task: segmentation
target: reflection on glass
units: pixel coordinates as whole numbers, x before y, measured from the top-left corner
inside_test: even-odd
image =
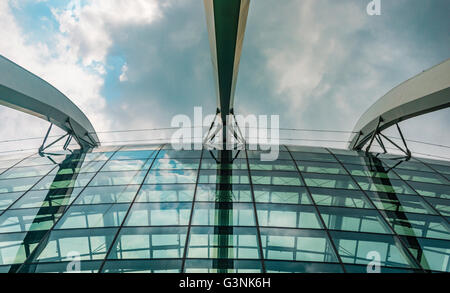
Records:
[[[164,228],[150,227],[142,227],[138,228],[123,228],[120,233],[107,259],[159,259],[182,258],[186,240],[187,228],[179,227],[170,227]]]
[[[382,233],[390,234],[392,233],[379,214],[375,210],[341,208],[319,207],[319,210],[328,229],[337,230],[361,232]]]
[[[135,203],[132,207],[125,223],[126,226],[158,226],[181,225],[188,225],[192,203]]]
[[[261,238],[264,255],[264,259],[271,260],[307,261],[318,262],[337,262],[337,258],[334,252],[330,242],[324,231],[301,230],[285,229],[277,229],[261,228]]]
[[[71,206],[60,220],[55,227],[55,229],[63,229],[86,228],[109,227],[115,227],[121,225],[130,204],[98,204],[96,205],[75,205]]]
[[[332,239],[336,246],[341,258],[344,263],[355,264],[362,264],[366,265],[373,261],[373,255],[375,251],[380,257],[380,262],[381,266],[394,267],[408,267],[415,268],[415,265],[399,242],[395,237],[388,235],[380,235],[356,233],[344,232],[336,232],[332,231],[331,234]],[[383,268],[381,268],[381,272],[383,272]]]
[[[259,224],[260,226],[269,227],[275,227],[304,228],[308,228],[317,229],[322,228],[317,215],[313,207],[311,206],[280,205],[270,204],[257,204],[256,206]]]

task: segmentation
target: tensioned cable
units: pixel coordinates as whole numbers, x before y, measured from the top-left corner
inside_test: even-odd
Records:
[[[136,142],[140,141],[143,142],[145,141],[150,143],[153,141],[158,141],[167,140],[167,138],[160,138],[162,139],[146,140],[135,140],[111,142],[104,142],[101,144],[110,143],[121,143],[132,142]],[[450,160],[450,157],[441,156],[412,151],[413,156],[414,154],[426,156],[430,157],[443,159]],[[0,153],[6,153],[19,152],[36,150],[36,148],[29,148],[27,149],[20,149],[5,151],[0,151]],[[346,142],[348,141],[343,141],[323,140],[317,140],[297,139],[284,139],[286,140],[298,140],[315,141],[336,142]],[[396,148],[386,147],[386,149],[394,150],[398,150]],[[62,145],[56,145],[53,147],[61,147],[64,145],[60,144]]]
[[[405,141],[416,143],[428,145],[440,147],[445,148],[450,148],[450,146],[438,144],[429,143],[421,141],[408,139],[405,139]],[[389,138],[393,139],[402,140],[401,138],[392,136],[386,136]]]
[[[209,128],[206,126],[193,126],[189,127],[171,127],[159,128],[139,129],[117,130],[104,131],[92,132],[88,132],[93,135],[94,133],[98,134],[121,133],[146,132],[151,131],[173,130],[182,129],[205,128]],[[284,131],[314,132],[335,133],[355,133],[351,131],[333,130],[309,129],[305,129],[283,128],[278,128],[279,130]],[[0,143],[19,142],[19,141],[36,140],[43,139],[44,136],[40,137],[36,137],[24,138],[13,139],[1,140]],[[247,129],[265,129],[270,130],[275,128],[263,127],[265,128],[251,127],[244,127]],[[49,138],[58,137],[62,135],[50,135]]]

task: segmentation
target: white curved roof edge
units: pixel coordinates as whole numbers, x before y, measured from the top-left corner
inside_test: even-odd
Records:
[[[381,116],[379,132],[401,121],[431,112],[446,108],[450,106],[450,59],[447,60],[421,73],[397,86],[382,97],[369,108],[361,117],[357,122],[350,140],[349,149],[361,149],[370,138],[376,129]]]
[[[1,55],[0,56],[0,104],[14,109],[40,118],[49,121],[73,136],[82,147],[91,147],[101,145],[94,128],[83,112],[68,98],[58,90],[47,82]]]

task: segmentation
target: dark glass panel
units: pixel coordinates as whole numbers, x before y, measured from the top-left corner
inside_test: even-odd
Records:
[[[360,208],[373,208],[369,201],[362,191],[358,190],[346,190],[326,188],[308,188],[313,198],[316,205],[327,206],[345,207]]]

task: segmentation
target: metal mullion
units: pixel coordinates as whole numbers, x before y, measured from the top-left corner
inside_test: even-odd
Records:
[[[187,252],[188,248],[190,234],[191,232],[192,222],[194,211],[199,180],[202,164],[203,159],[203,155],[205,150],[202,147],[202,150],[200,154],[199,165],[197,171],[197,175],[192,202],[191,211],[188,224],[186,237],[183,254],[182,259],[181,271],[179,272],[183,273],[185,269],[185,265],[187,256]],[[209,246],[208,248],[208,255],[209,253]],[[209,220],[209,214],[208,216],[208,222]],[[208,244],[209,242],[209,236],[208,238]]]
[[[0,174],[1,175],[6,172],[15,167],[22,162],[31,157],[37,154],[33,153],[31,154],[30,155],[23,158],[19,160],[11,166],[2,171]]]
[[[440,172],[434,168],[429,164],[423,161],[418,159],[419,158],[415,158],[415,159],[429,168],[435,172],[433,173],[436,173],[445,180],[449,182],[450,182],[450,180]]]
[[[41,176],[41,178],[36,182],[20,196],[8,206],[8,208],[0,212],[0,216],[2,216],[5,212],[10,210],[13,205],[15,204],[26,195],[47,176],[58,166],[56,164],[52,169],[45,174]],[[30,178],[28,177],[20,177],[23,178]],[[33,177],[38,177],[36,176],[30,176]],[[15,193],[13,192],[12,192],[10,193]],[[8,194],[6,193],[5,193],[3,194]]]
[[[152,159],[151,157],[147,158],[146,163],[150,160],[152,160],[152,162],[147,171],[143,179],[141,184],[132,200],[116,233],[112,240],[111,245],[107,251],[101,265],[100,266],[97,272],[97,273],[101,273],[102,270],[105,264],[108,257],[112,250],[115,243],[132,208],[138,196],[141,189],[144,184],[153,165],[158,155],[161,150],[165,145],[166,144],[160,145],[159,150],[153,150],[152,154],[156,152],[156,154]]]
[[[248,153],[247,149],[244,149],[246,158],[247,168],[249,179],[250,188],[252,197],[253,206],[255,219],[255,223],[257,232],[258,243],[259,247],[260,258],[263,273],[266,273],[265,263],[265,259],[262,244],[260,228],[258,216],[256,206],[256,200],[254,192],[253,184],[252,179],[250,165],[248,157]],[[266,239],[268,238],[267,236]]]
[[[309,188],[299,168],[297,163],[292,154],[290,150],[287,148],[290,155],[293,161],[298,173],[301,180],[304,185],[308,195],[320,221],[323,227],[323,228],[327,235],[332,249],[337,257],[338,261],[342,268],[344,273],[346,273],[347,272],[344,264],[340,256],[337,248],[335,245],[327,226],[326,227],[325,222],[312,196]]]
[[[376,206],[372,200],[368,195],[365,190],[363,190],[357,181],[350,173],[341,161],[337,158],[335,154],[331,152],[328,148],[325,148],[341,165],[366,197],[375,208],[375,209],[379,215],[380,215],[382,220],[393,233],[397,238],[405,250],[405,251],[410,257],[413,261],[418,267],[420,269],[425,272],[425,271],[417,260],[411,252],[408,247],[404,242],[399,234],[398,234],[390,223],[383,214]],[[364,233],[362,232],[357,232],[360,233]]]
[[[22,268],[33,255],[35,253],[40,249],[43,244],[44,240],[48,238],[51,231],[53,231],[58,222],[61,220],[67,211],[73,204],[87,187],[97,174],[101,168],[105,167],[104,166],[111,158],[116,152],[120,150],[120,147],[118,150],[114,151],[112,155],[106,160],[105,160],[103,165],[101,166],[97,172],[93,172],[91,173],[95,173],[90,180],[86,184],[71,203],[66,206],[66,208],[63,213],[53,225],[49,228],[45,234],[41,239],[41,240],[33,251],[33,253],[29,255],[25,261],[21,264],[16,272],[20,272]],[[51,171],[44,176],[41,180],[45,177],[52,171],[57,167],[55,166]],[[39,180],[36,184],[40,182]]]
[[[396,170],[392,170],[392,172],[398,176],[399,176],[401,181],[402,181],[410,188],[415,192],[416,192],[416,195],[423,199],[426,204],[435,212],[436,212],[438,216],[442,217],[447,223],[450,223],[450,221],[437,210],[434,206],[429,203],[425,196],[420,195],[407,181],[402,179],[397,172],[394,171]],[[441,184],[436,184],[439,185]],[[433,184],[432,182],[431,184]]]

